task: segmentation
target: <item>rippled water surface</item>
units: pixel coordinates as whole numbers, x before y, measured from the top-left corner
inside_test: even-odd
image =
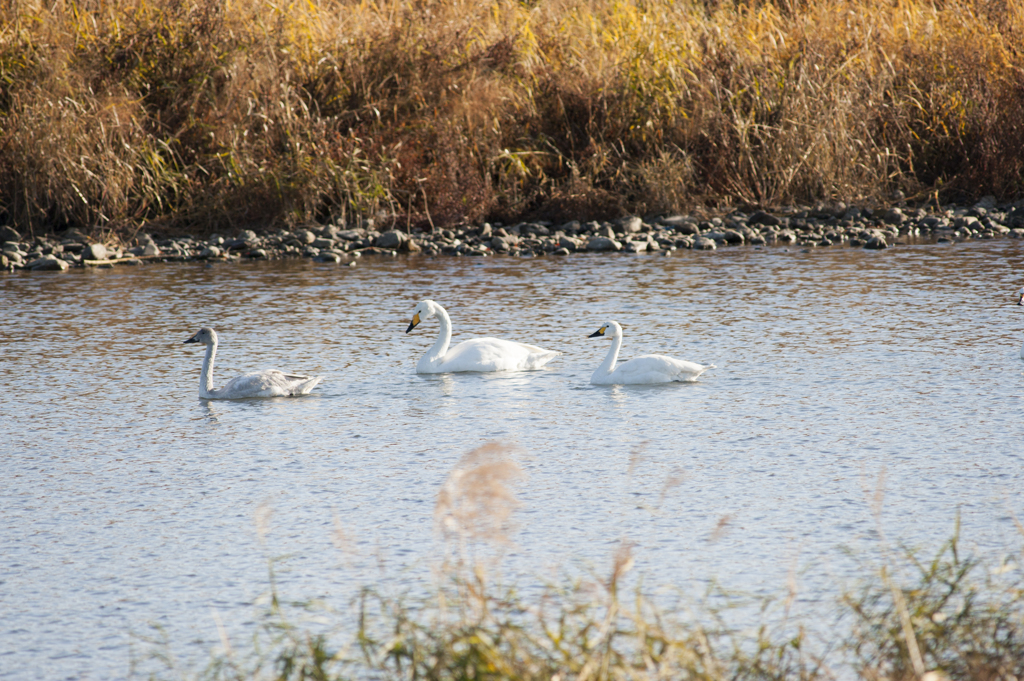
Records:
[[[932,547],[950,536],[959,509],[965,544],[983,554],[1019,545],[1012,515],[1024,518],[1024,361],[1024,316],[1011,297],[1024,272],[1024,244],[1010,240],[894,248],[887,251],[734,249],[663,256],[574,256],[563,259],[365,259],[353,268],[297,262],[172,265],[0,276],[0,678],[115,678],[129,675],[134,636],[162,627],[176,655],[200,662],[218,637],[216,620],[241,641],[254,616],[253,600],[267,589],[268,558],[287,555],[279,579],[291,595],[347,600],[359,586],[386,581],[415,588],[443,550],[432,519],[438,489],[461,456],[487,441],[509,443],[527,475],[518,485],[517,530],[503,569],[509,574],[542,576],[607,564],[620,540],[631,540],[644,582],[698,590],[712,577],[731,588],[770,593],[783,588],[794,565],[802,572],[801,592],[809,601],[828,598],[854,571],[842,548],[871,547],[881,525],[890,541]],[[456,341],[489,334],[564,351],[546,370],[518,374],[417,376],[414,361],[431,345],[438,328],[434,319],[405,334],[413,304],[428,296],[448,307]],[[222,340],[215,375],[221,382],[244,371],[273,367],[324,374],[325,381],[308,398],[211,402],[196,399],[202,348],[181,344],[201,325],[215,326]],[[695,384],[648,387],[595,387],[588,380],[609,346],[586,336],[610,318],[626,326],[623,357],[652,351],[717,366]],[[871,509],[884,471],[884,499],[880,525]]]

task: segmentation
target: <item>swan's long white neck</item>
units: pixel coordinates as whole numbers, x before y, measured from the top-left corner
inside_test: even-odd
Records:
[[[438,361],[446,355],[450,344],[452,334],[450,317],[444,309],[438,306],[433,311],[440,324],[440,331],[437,339],[435,343],[427,354],[427,358],[431,361]]]
[[[606,375],[611,373],[615,368],[622,343],[622,335],[619,334],[612,337],[612,345],[601,365],[595,370],[595,374],[600,375]]]
[[[213,368],[215,356],[217,348],[217,344],[215,341],[206,345],[206,350],[203,363],[199,386],[199,391],[200,397],[207,397],[213,393]]]

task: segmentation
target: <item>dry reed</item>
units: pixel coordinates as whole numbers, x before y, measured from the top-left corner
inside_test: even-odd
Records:
[[[917,200],[1021,195],[1024,180],[1024,8],[1011,0],[765,0],[761,1],[575,0],[465,2],[433,0],[310,0],[285,6],[250,0],[56,0],[15,0],[0,7],[0,216],[25,231],[179,229],[197,231],[335,220],[411,228],[491,219],[599,217],[746,204],[764,206],[837,200],[887,201],[896,189]]]
[[[441,537],[460,548],[460,561],[444,561],[446,572],[436,589],[420,598],[386,596],[371,588],[361,591],[354,620],[314,608],[310,626],[297,625],[286,600],[278,597],[273,560],[265,625],[248,647],[231,643],[221,625],[222,650],[199,677],[220,680],[320,681],[350,679],[649,681],[680,679],[695,681],[757,680],[830,681],[843,677],[874,681],[1007,680],[1024,677],[1024,593],[1016,562],[1010,558],[978,579],[980,561],[961,555],[958,530],[931,560],[920,560],[915,552],[881,552],[881,565],[868,569],[859,589],[847,591],[838,604],[838,626],[822,641],[790,614],[795,585],[786,599],[757,602],[719,595],[684,616],[678,609],[666,610],[637,586],[623,599],[625,578],[634,566],[633,545],[624,540],[613,555],[609,574],[542,588],[528,597],[490,582],[481,564],[461,559],[467,541],[507,545],[510,516],[518,504],[509,486],[523,476],[510,448],[492,442],[462,457],[439,490],[434,514]],[[164,637],[152,641],[153,657],[178,676]],[[739,627],[723,611],[738,604],[752,620]]]

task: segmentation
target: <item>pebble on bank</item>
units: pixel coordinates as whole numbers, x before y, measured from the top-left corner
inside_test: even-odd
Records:
[[[0,226],[0,242],[4,243],[0,263],[3,270],[64,271],[71,267],[140,264],[147,261],[303,258],[352,265],[363,254],[423,253],[428,255],[483,256],[498,254],[525,257],[549,255],[566,256],[576,252],[669,252],[677,249],[714,250],[725,246],[782,244],[804,247],[847,246],[881,250],[908,238],[937,235],[939,241],[977,238],[1024,237],[1024,201],[1001,205],[988,196],[972,206],[948,206],[937,209],[892,207],[876,211],[840,203],[834,206],[770,212],[760,210],[747,213],[735,211],[718,217],[703,218],[690,215],[632,216],[609,222],[571,221],[557,226],[541,221],[505,226],[499,223],[447,228],[409,234],[399,230],[376,231],[371,220],[363,227],[338,224],[314,225],[260,235],[245,229],[233,239],[214,234],[208,239],[185,237],[158,239],[144,233],[128,245],[100,243],[74,228],[57,235],[25,238],[10,226]]]

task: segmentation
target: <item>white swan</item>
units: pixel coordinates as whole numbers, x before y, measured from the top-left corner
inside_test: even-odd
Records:
[[[199,397],[205,399],[232,399],[302,395],[307,394],[324,378],[285,373],[277,370],[268,370],[247,374],[233,379],[219,389],[213,387],[213,366],[218,344],[217,334],[212,328],[204,327],[183,343],[201,343],[207,345],[199,385]]]
[[[622,328],[616,321],[610,321],[601,326],[597,331],[588,337],[607,337],[612,339],[613,343],[603,363],[596,369],[591,378],[591,383],[601,385],[654,384],[680,381],[685,382],[695,381],[700,375],[716,365],[702,365],[661,355],[644,355],[633,358],[616,367],[617,358],[622,344]]]
[[[522,343],[487,337],[467,340],[449,349],[451,338],[451,322],[448,314],[442,306],[431,300],[422,300],[415,306],[412,319],[406,331],[408,333],[424,320],[435,317],[440,321],[440,333],[434,345],[417,363],[417,373],[478,372],[517,371],[539,369],[561,353]]]

